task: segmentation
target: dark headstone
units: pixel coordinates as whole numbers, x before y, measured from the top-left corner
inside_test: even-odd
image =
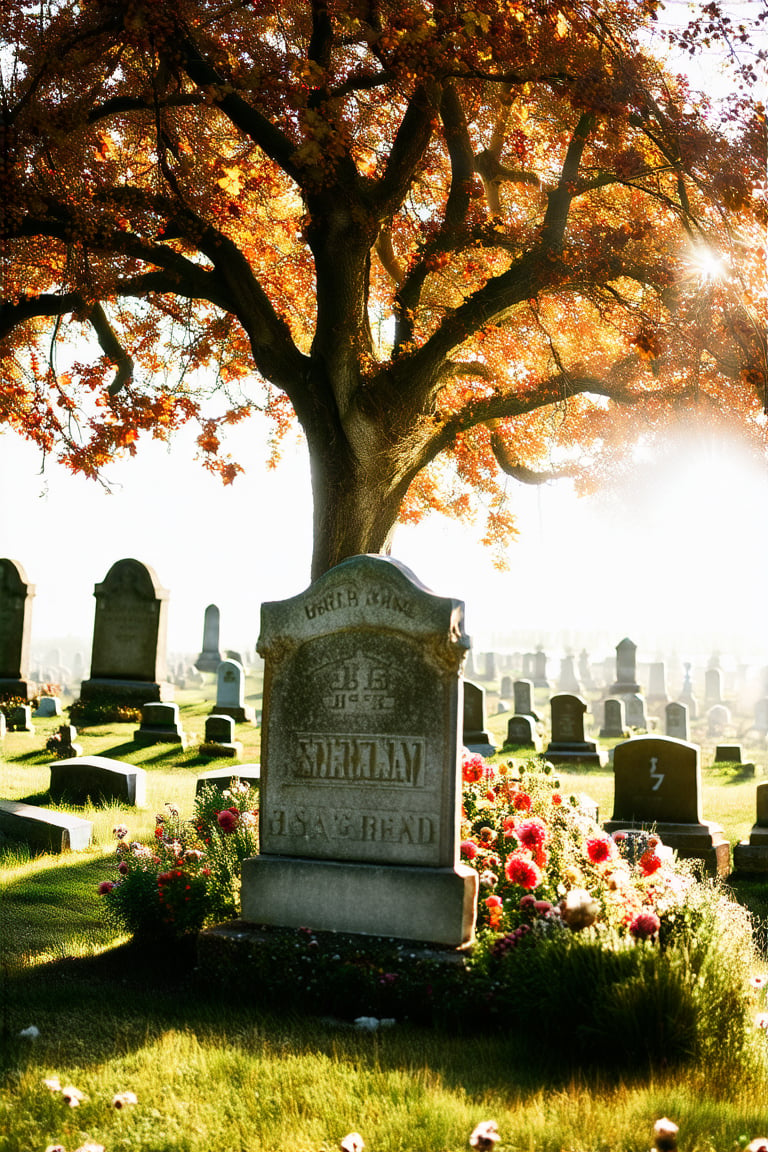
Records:
[[[495,751],[491,736],[485,729],[486,718],[485,701],[485,691],[481,686],[465,680],[464,684],[463,705],[463,730],[462,741],[464,746],[470,751],[485,756],[493,755]]]
[[[151,701],[172,700],[174,688],[167,682],[166,647],[168,592],[160,586],[154,571],[148,566],[134,559],[123,559],[111,566],[103,582],[95,586],[96,605],[90,676],[81,686],[81,699],[116,698],[138,705]]]
[[[730,848],[722,833],[721,826],[702,819],[700,749],[695,745],[667,737],[639,736],[617,745],[614,751],[614,809],[612,819],[604,825],[608,833],[631,828],[654,828],[664,843],[678,852],[681,857],[702,860],[707,871],[726,876],[730,869]]]
[[[536,726],[532,717],[528,715],[516,715],[508,719],[506,745],[535,750],[537,752],[541,752],[541,741],[536,731]]]
[[[55,803],[65,800],[74,804],[83,804],[90,800],[94,802],[104,801],[122,803],[142,808],[146,800],[146,770],[111,758],[99,756],[85,756],[59,760],[50,765],[50,794]]]
[[[637,681],[636,662],[637,645],[628,638],[624,638],[616,647],[616,680],[610,690],[612,696],[623,696],[640,692],[640,686]]]
[[[600,765],[602,761],[596,742],[585,740],[584,727],[584,714],[587,708],[586,702],[579,696],[567,694],[557,694],[550,699],[551,715],[551,740],[545,751],[546,758],[554,764],[565,764],[573,762],[595,765]]]
[[[56,854],[68,851],[77,851],[87,848],[91,843],[93,831],[92,822],[76,816],[16,801],[0,801],[0,833],[12,839],[27,843],[32,850]]]
[[[35,685],[29,681],[29,654],[32,600],[35,594],[35,585],[29,584],[22,564],[6,558],[0,560],[0,697],[28,700],[34,695]]]

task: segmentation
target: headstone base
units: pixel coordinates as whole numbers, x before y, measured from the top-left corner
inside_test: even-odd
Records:
[[[583,742],[551,742],[547,747],[544,753],[545,758],[553,764],[559,764],[578,763],[596,766],[603,766],[604,758],[598,750],[596,744],[590,740]]]
[[[743,841],[735,845],[733,851],[733,861],[734,871],[742,873],[768,873],[768,829],[760,829],[765,838],[760,841],[755,841],[753,832],[748,841]]]
[[[218,652],[202,652],[193,665],[199,672],[206,673],[216,673],[221,662],[222,664],[224,657]]]
[[[630,734],[628,730],[611,728],[601,728],[599,731],[599,739],[628,739]]]
[[[179,729],[167,727],[148,727],[135,730],[133,740],[138,746],[148,746],[156,744],[169,744],[180,745],[182,749],[186,749],[189,741],[187,734]]]
[[[101,698],[117,698],[122,702],[138,706],[152,702],[172,702],[175,697],[174,686],[167,682],[155,682],[100,678],[92,678],[81,682],[80,699],[97,701]]]
[[[224,743],[208,741],[200,746],[199,755],[203,758],[209,759],[222,758],[238,758],[242,756],[243,750],[243,745],[239,742]]]
[[[610,688],[609,693],[611,697],[620,697],[624,695],[636,694],[641,692],[641,686],[635,682],[620,682],[616,681]]]
[[[673,849],[681,859],[702,860],[705,873],[726,878],[730,873],[730,843],[722,836],[722,827],[714,822],[703,822],[699,824],[652,822],[630,822],[614,819],[603,823],[603,829],[610,835],[617,831],[626,830],[652,830],[657,833],[664,845]]]
[[[216,704],[210,715],[220,715],[232,717],[237,723],[253,723],[255,720],[255,711],[253,707],[247,706],[243,707],[222,705]]]
[[[465,732],[462,737],[462,744],[470,753],[480,755],[486,757],[493,756],[496,751],[496,747],[493,743],[490,734],[484,731],[472,731],[470,732]]]
[[[394,937],[459,947],[473,943],[478,885],[478,873],[464,865],[446,868],[376,865],[262,855],[247,859],[242,863],[241,918],[253,924],[335,931],[356,934]]]
[[[14,698],[29,701],[36,695],[37,687],[36,683],[24,680],[4,679],[0,679],[0,699]]]

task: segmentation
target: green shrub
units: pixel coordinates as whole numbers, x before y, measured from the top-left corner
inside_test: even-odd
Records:
[[[90,726],[119,722],[134,723],[140,723],[141,717],[141,711],[139,707],[127,704],[118,698],[105,695],[101,695],[94,699],[85,699],[80,698],[72,703],[68,710],[71,723],[79,727]]]
[[[240,866],[242,860],[258,851],[257,824],[255,806],[257,794],[250,786],[234,780],[229,789],[222,792],[209,784],[196,798],[192,820],[184,821],[175,805],[166,805],[166,811],[157,815],[154,841],[150,845],[127,841],[128,829],[117,827],[116,878],[101,882],[99,889],[108,917],[120,928],[138,936],[184,936],[197,931],[206,923],[217,922],[235,916],[239,900]]]

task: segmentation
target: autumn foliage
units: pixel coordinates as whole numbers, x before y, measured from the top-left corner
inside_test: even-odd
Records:
[[[183,422],[198,422],[200,458],[229,483],[241,467],[226,454],[226,427],[258,409],[273,417],[279,434],[297,416],[308,441],[315,503],[315,574],[349,554],[385,548],[394,522],[436,507],[464,517],[485,506],[487,542],[502,540],[513,526],[503,495],[507,476],[534,483],[554,470],[593,475],[615,462],[618,446],[680,416],[734,423],[762,444],[765,395],[765,114],[749,95],[759,27],[738,29],[711,3],[700,20],[672,34],[693,54],[706,41],[733,56],[732,98],[716,106],[662,69],[658,0],[352,0],[50,0],[37,4],[0,0],[1,362],[0,419],[89,476],[148,435],[167,439]]]

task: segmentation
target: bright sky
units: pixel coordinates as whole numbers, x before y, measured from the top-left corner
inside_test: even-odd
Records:
[[[625,634],[636,640],[639,659],[654,659],[675,649],[682,659],[740,649],[744,660],[768,664],[768,471],[733,443],[697,440],[692,432],[687,442],[671,444],[653,461],[645,461],[621,488],[579,500],[566,482],[533,489],[510,483],[510,505],[519,517],[520,537],[509,549],[509,571],[498,573],[475,533],[441,517],[396,532],[393,552],[435,591],[465,600],[468,628],[477,648],[547,644],[553,658],[586,645],[595,659],[610,655]],[[294,595],[309,583],[311,504],[305,447],[298,437],[288,441],[281,466],[266,472],[265,430],[253,421],[230,441],[247,474],[227,489],[193,462],[190,442],[182,437],[171,450],[151,442],[140,444],[138,456],[109,468],[112,494],[50,462],[41,476],[37,451],[10,433],[0,434],[0,554],[20,561],[37,589],[33,612],[33,649],[42,655],[52,644],[75,640],[89,658],[94,609],[93,588],[117,559],[132,556],[151,565],[170,592],[169,645],[172,652],[196,653],[201,645],[204,607],[213,601],[221,608],[221,646],[252,650],[258,635],[260,602]],[[718,88],[716,60],[685,61],[695,85]],[[684,20],[689,4],[673,0],[662,19]],[[732,0],[729,7],[737,18],[757,0]]]
[[[473,531],[436,515],[420,526],[397,528],[393,551],[429,588],[465,600],[468,631],[478,647],[531,646],[548,639],[553,658],[585,644],[597,659],[609,655],[625,634],[640,644],[639,659],[676,649],[682,658],[741,648],[745,660],[768,664],[767,580],[768,570],[768,470],[731,443],[692,442],[672,445],[653,461],[642,463],[622,488],[579,499],[565,482],[534,489],[510,484],[511,507],[519,514],[520,538],[509,548],[509,571],[499,573]],[[276,471],[264,469],[264,438],[252,423],[250,449],[238,450],[248,473],[226,489],[194,463],[188,443],[170,450],[149,442],[136,457],[109,468],[113,494],[51,463],[40,476],[38,456],[28,444],[6,433],[0,439],[0,553],[20,561],[37,589],[33,612],[33,649],[72,637],[89,653],[94,611],[93,587],[117,559],[132,556],[151,565],[170,594],[169,645],[173,652],[197,652],[201,646],[204,607],[213,602],[221,608],[221,645],[241,650],[256,645],[261,601],[291,596],[309,583],[311,505],[304,445],[294,437]]]

